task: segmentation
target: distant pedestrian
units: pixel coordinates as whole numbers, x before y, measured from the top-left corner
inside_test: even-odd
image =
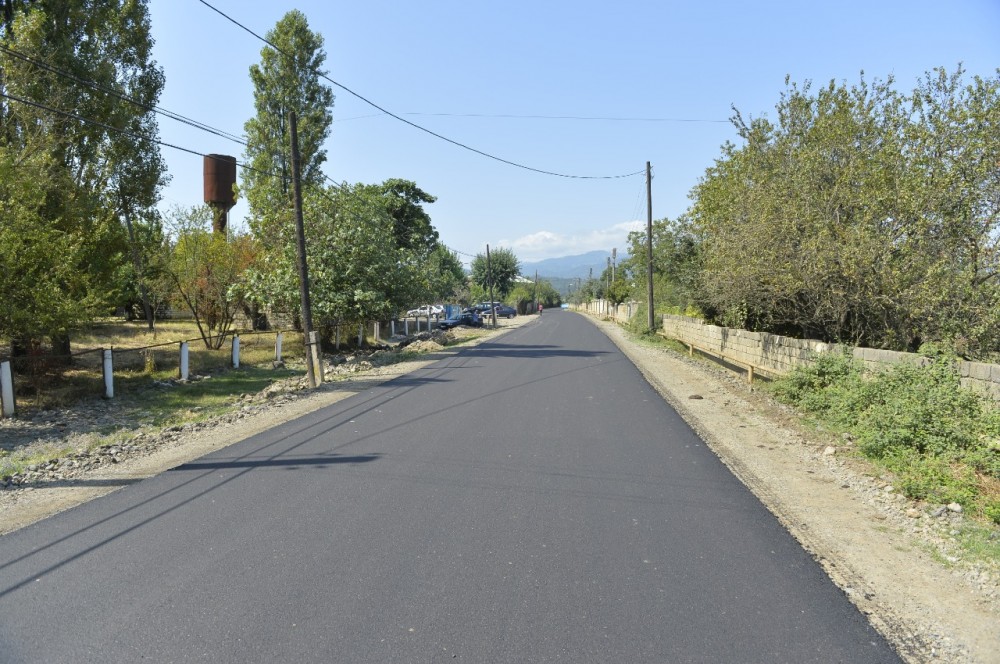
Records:
[[[540,316],[543,312],[543,307],[542,303],[539,303],[538,306],[538,313]]]

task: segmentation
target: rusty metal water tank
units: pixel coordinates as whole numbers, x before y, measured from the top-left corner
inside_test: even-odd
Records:
[[[236,182],[236,158],[228,155],[209,154],[204,156],[203,163],[203,180],[204,202],[214,209],[215,216],[213,227],[216,233],[225,233],[228,218],[228,212],[235,204],[235,199],[233,187]]]
[[[235,204],[233,186],[236,182],[236,158],[228,155],[209,154],[204,157],[204,202],[208,204],[223,207],[230,210]]]

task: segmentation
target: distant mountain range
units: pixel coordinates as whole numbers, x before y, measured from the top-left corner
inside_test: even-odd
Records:
[[[599,278],[606,267],[610,252],[598,250],[578,255],[547,259],[535,262],[525,262],[521,264],[521,273],[524,277],[533,278],[536,270],[540,278],[576,279],[575,278],[587,279],[590,275],[591,268],[595,279]],[[624,260],[628,256],[620,251],[617,256],[617,262]]]

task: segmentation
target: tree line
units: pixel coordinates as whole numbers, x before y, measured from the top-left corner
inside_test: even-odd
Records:
[[[259,62],[249,68],[256,114],[245,122],[246,143],[237,194],[249,203],[248,231],[213,232],[213,212],[201,204],[160,213],[157,205],[168,176],[159,145],[156,105],[164,85],[164,72],[151,58],[152,37],[147,2],[140,0],[4,0],[0,13],[0,336],[10,341],[15,355],[39,348],[45,339],[67,354],[71,332],[116,310],[150,315],[168,305],[192,311],[207,345],[217,345],[238,315],[245,315],[257,326],[267,326],[267,311],[297,318],[299,305],[295,256],[288,112],[298,115],[304,214],[314,316],[328,333],[337,325],[386,318],[416,302],[439,300],[469,291],[461,261],[440,240],[425,207],[436,199],[412,181],[394,178],[378,184],[333,183],[323,176],[324,144],[330,133],[334,95],[320,78],[326,56],[321,35],[310,29],[304,13],[290,10],[268,34]]]
[[[746,118],[735,107],[732,119],[741,144],[728,143],[691,192],[692,206],[678,218],[657,220],[653,232],[653,262],[657,311],[695,314],[721,325],[872,347],[914,351],[927,342],[944,343],[966,358],[996,358],[1000,347],[1000,75],[967,79],[961,67],[952,72],[939,68],[925,74],[910,93],[898,92],[892,79],[822,85],[787,83],[775,107],[775,117]],[[646,233],[633,233],[623,276],[638,294],[645,293]]]

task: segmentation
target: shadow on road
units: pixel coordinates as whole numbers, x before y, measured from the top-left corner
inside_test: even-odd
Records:
[[[184,464],[170,470],[169,472],[232,469],[252,469],[257,468],[280,467],[290,469],[297,469],[304,466],[312,466],[322,468],[332,465],[345,464],[360,464],[377,460],[382,455],[378,454],[348,455],[333,454],[329,456],[294,458],[241,459],[229,461],[220,460],[216,461],[198,461]]]
[[[568,349],[553,345],[530,345],[520,344],[516,345],[498,344],[482,344],[474,349],[474,354],[489,357],[521,358],[536,359],[559,357],[596,357],[607,355],[610,351],[604,351],[573,349]]]

